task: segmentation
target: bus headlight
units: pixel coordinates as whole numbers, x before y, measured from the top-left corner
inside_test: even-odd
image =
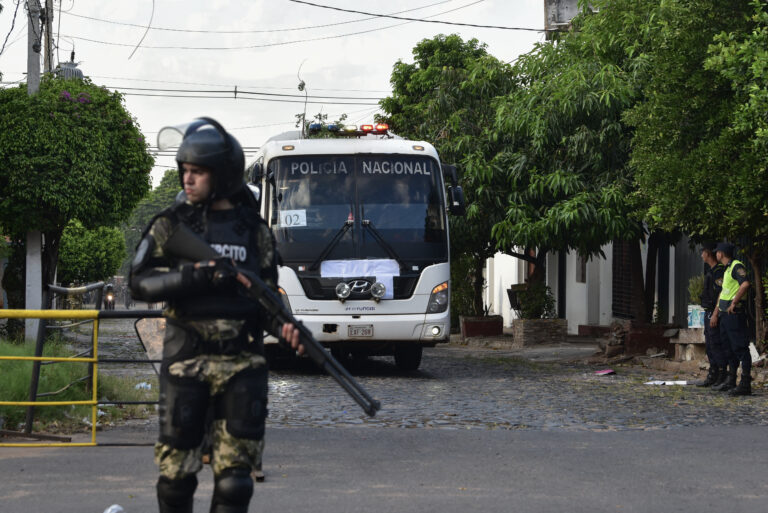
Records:
[[[386,287],[383,283],[379,282],[375,282],[371,287],[371,294],[376,301],[378,301],[385,295],[386,291]]]
[[[446,281],[435,287],[432,291],[427,308],[427,313],[441,313],[447,311],[449,300],[449,293],[448,282]]]
[[[345,282],[339,282],[335,288],[335,292],[337,296],[342,302],[351,295],[351,287]]]
[[[278,291],[284,305],[289,312],[293,312],[292,311],[288,297],[286,292],[282,287],[278,287]]]

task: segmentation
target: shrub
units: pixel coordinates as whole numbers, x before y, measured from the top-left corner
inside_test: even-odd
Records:
[[[519,301],[519,308],[515,310],[519,318],[525,319],[554,318],[556,313],[555,308],[555,301],[550,289],[542,282],[529,282],[525,288],[517,292]]]

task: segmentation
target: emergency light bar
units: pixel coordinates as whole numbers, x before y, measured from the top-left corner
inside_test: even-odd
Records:
[[[344,124],[340,125],[333,123],[326,125],[322,123],[312,123],[308,125],[308,134],[314,134],[319,133],[325,126],[329,132],[332,132],[339,136],[353,136],[357,137],[370,134],[377,135],[383,135],[387,134],[389,129],[388,124],[384,123],[370,124],[366,124],[360,125],[359,130],[357,125],[351,124],[350,125]]]

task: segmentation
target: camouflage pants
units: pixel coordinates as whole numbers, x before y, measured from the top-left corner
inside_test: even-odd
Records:
[[[215,395],[223,391],[228,381],[239,372],[248,369],[266,366],[266,360],[260,355],[246,354],[248,355],[204,355],[171,364],[169,368],[169,375],[184,378],[191,378],[205,382],[210,386],[210,395]],[[224,418],[213,421],[208,433],[212,448],[211,465],[214,475],[218,476],[227,468],[246,467],[252,470],[261,466],[261,459],[265,440],[252,440],[234,437],[227,430]],[[179,479],[202,470],[202,446],[189,449],[176,449],[167,444],[159,442],[155,444],[154,459],[159,468],[160,474],[170,479]]]

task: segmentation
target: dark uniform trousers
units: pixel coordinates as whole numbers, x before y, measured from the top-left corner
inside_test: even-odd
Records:
[[[751,368],[751,356],[749,350],[749,343],[746,313],[743,310],[730,314],[724,311],[720,313],[719,321],[720,331],[720,337],[731,352],[729,363],[734,371],[738,368],[740,362],[743,376],[750,376]]]
[[[733,360],[732,352],[728,343],[720,334],[720,325],[713,328],[710,323],[713,312],[712,310],[705,310],[704,332],[706,353],[711,366],[715,366],[721,368],[725,368],[728,363]]]

